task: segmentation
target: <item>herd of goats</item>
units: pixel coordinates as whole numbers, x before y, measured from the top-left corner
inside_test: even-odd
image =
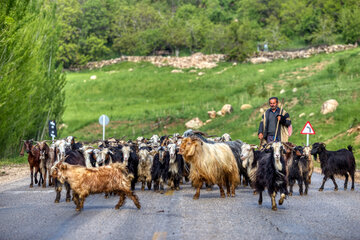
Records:
[[[38,186],[46,187],[47,174],[49,186],[55,186],[56,192],[55,204],[59,202],[62,185],[66,187],[66,201],[71,202],[70,189],[73,193],[72,199],[76,205],[76,210],[81,212],[86,197],[91,194],[104,193],[106,198],[113,193],[121,196],[115,208],[119,209],[124,203],[126,197],[132,199],[137,208],[141,207],[137,196],[134,192],[136,183],[141,182],[141,190],[145,190],[145,186],[151,191],[152,185],[155,192],[165,193],[165,185],[174,190],[180,190],[180,183],[190,181],[196,192],[193,198],[198,199],[200,195],[200,190],[205,182],[207,189],[216,184],[219,188],[221,197],[234,197],[236,188],[241,182],[245,186],[250,185],[259,196],[258,204],[262,205],[262,192],[267,188],[272,204],[272,210],[277,210],[276,195],[280,193],[279,205],[283,204],[285,197],[293,194],[293,186],[297,180],[300,195],[307,194],[314,166],[313,160],[319,160],[324,178],[319,191],[323,191],[326,180],[330,178],[335,186],[335,191],[339,189],[333,175],[340,175],[345,176],[344,190],[347,188],[349,174],[352,180],[351,190],[354,190],[355,160],[351,146],[335,151],[327,151],[325,143],[315,143],[311,146],[297,146],[289,142],[273,142],[259,147],[238,140],[232,141],[229,134],[225,134],[221,137],[212,138],[204,133],[191,130],[185,131],[183,135],[177,134],[160,137],[154,134],[150,139],[139,137],[135,140],[128,140],[111,138],[97,143],[98,147],[75,141],[74,137],[70,136],[65,139],[53,141],[48,146],[47,141],[36,142],[32,140],[25,140],[20,155],[24,156],[24,149],[28,154],[28,161],[30,166],[31,176],[30,187],[33,187],[33,179]],[[41,175],[37,181],[37,173]],[[224,190],[226,186],[226,195]]]

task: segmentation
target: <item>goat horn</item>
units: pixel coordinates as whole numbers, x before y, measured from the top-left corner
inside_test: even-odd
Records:
[[[209,135],[200,131],[193,131],[194,134],[200,134],[206,137],[211,137]]]

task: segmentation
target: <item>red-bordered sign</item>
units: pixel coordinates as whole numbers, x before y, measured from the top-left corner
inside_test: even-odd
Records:
[[[315,135],[315,132],[312,126],[308,120],[301,132],[301,134],[304,134]]]

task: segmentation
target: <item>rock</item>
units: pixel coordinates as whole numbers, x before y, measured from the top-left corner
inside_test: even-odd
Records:
[[[224,114],[220,111],[219,110],[216,114],[219,116],[224,116]]]
[[[260,108],[259,112],[263,114],[265,111],[263,108]]]
[[[293,88],[292,91],[293,93],[297,92],[297,88]]]
[[[211,122],[212,120],[213,119],[208,119],[208,121],[207,119],[205,123],[207,124]]]
[[[196,117],[185,123],[186,128],[191,129],[198,129],[204,125],[204,123],[197,117]]]
[[[67,124],[63,123],[59,125],[59,129],[67,128],[69,126]]]
[[[233,112],[233,108],[230,104],[226,104],[222,107],[221,111],[223,116],[224,115],[228,113],[229,114],[231,114]]]
[[[127,71],[131,72],[135,69],[131,68]]]
[[[325,101],[322,106],[321,109],[321,113],[324,114],[324,115],[329,113],[334,112],[339,104],[338,103],[335,99],[332,99]]]
[[[172,73],[183,73],[183,71],[178,69],[175,69],[170,72]]]
[[[285,92],[285,90],[283,88],[280,92],[280,94],[286,93]]]
[[[199,71],[198,76],[201,76],[205,74],[204,72],[200,72]]]
[[[92,75],[90,78],[92,80],[94,80],[98,77],[96,75]]]
[[[211,119],[217,118],[216,117],[216,111],[212,110],[213,111],[208,111],[208,114]]]
[[[236,66],[237,64],[237,62],[235,62],[234,61],[233,66]]]
[[[301,113],[299,116],[300,118],[305,116],[306,114],[305,113]]]
[[[243,110],[250,109],[253,107],[249,104],[243,104],[240,109]]]
[[[193,69],[188,72],[190,73],[194,73],[198,72],[194,69]]]
[[[86,80],[83,80],[84,83],[86,83]]]
[[[258,72],[262,72],[261,73],[265,71],[264,69],[259,69]]]
[[[310,117],[314,116],[314,113],[310,113],[309,116]]]
[[[268,58],[264,57],[253,57],[255,58],[250,58],[249,62],[250,61],[252,64],[258,64],[263,63],[272,62],[272,60]]]

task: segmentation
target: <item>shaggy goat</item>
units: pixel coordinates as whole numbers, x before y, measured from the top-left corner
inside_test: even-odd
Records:
[[[197,190],[193,198],[198,199],[200,195],[200,190],[204,182],[218,185],[220,189],[220,193],[221,197],[225,197],[223,186],[225,185],[227,189],[227,195],[235,196],[235,188],[240,182],[238,165],[230,146],[224,143],[210,144],[203,141],[195,136],[183,138],[179,153],[182,155],[185,161],[191,163],[190,175],[193,185]]]
[[[303,150],[303,153],[308,162],[308,184],[311,184],[311,180],[312,174],[314,170],[314,162],[311,154],[311,150],[309,146],[305,146]]]
[[[129,173],[129,177],[131,181],[131,190],[135,190],[135,184],[137,183],[138,179],[138,169],[139,161],[137,156],[135,147],[133,147],[127,144],[123,146],[121,150],[123,155],[123,161],[127,166],[127,168]]]
[[[244,143],[241,148],[241,155],[240,155],[242,162],[242,167],[247,170],[247,174],[249,178],[250,185],[254,188],[254,184],[256,180],[256,174],[258,167],[258,160],[261,152],[256,150],[258,147],[255,145]],[[254,191],[254,194],[256,194],[256,191]]]
[[[80,166],[76,166],[61,162],[59,162],[54,166],[52,174],[62,183],[67,182],[69,183],[73,192],[73,199],[76,206],[76,211],[81,211],[83,208],[85,198],[90,194],[114,192],[120,195],[119,202],[116,204],[115,209],[119,209],[124,204],[126,196],[131,198],[138,209],[141,208],[138,198],[130,189],[130,181],[127,175],[126,165],[121,163],[116,163],[96,168],[88,168]]]
[[[338,187],[334,178],[334,175],[337,174],[345,176],[344,190],[348,189],[347,188],[348,180],[348,172],[352,179],[352,185],[351,190],[354,190],[354,177],[356,166],[355,159],[352,150],[352,148],[349,144],[348,149],[342,149],[335,151],[330,151],[326,150],[326,145],[323,143],[314,143],[312,146],[311,155],[317,154],[319,155],[321,168],[324,175],[323,181],[319,191],[323,191],[326,180],[330,177],[332,180],[335,186],[334,190],[337,191]]]
[[[65,184],[66,190],[66,202],[70,202],[70,197],[71,199],[70,192],[70,185],[66,181],[63,183],[59,181],[53,173],[54,173],[54,169],[55,165],[59,162],[63,162],[67,163],[71,165],[78,165],[86,167],[85,166],[85,159],[83,155],[78,151],[73,151],[71,150],[66,152],[66,157],[65,157],[59,161],[59,159],[51,169],[51,174],[54,180],[56,193],[55,203],[59,203],[61,195],[62,187],[63,184]]]
[[[138,174],[138,179],[142,184],[141,190],[145,190],[145,183],[147,183],[147,186],[149,190],[151,189],[152,179],[151,171],[153,163],[153,157],[150,153],[150,149],[147,147],[140,147],[138,155],[139,155]]]
[[[281,196],[279,201],[279,205],[282,205],[285,198],[288,193],[287,187],[286,172],[286,168],[284,159],[282,155],[283,148],[281,142],[276,142],[271,145],[268,144],[264,152],[262,152],[258,162],[258,169],[256,175],[256,180],[254,185],[256,190],[259,194],[259,198],[258,202],[260,206],[262,203],[262,192],[267,188],[269,196],[271,197],[272,206],[272,210],[276,211],[277,207],[275,199],[277,192],[281,192]]]
[[[304,156],[303,151],[303,147],[299,146],[296,146],[293,150],[294,154],[292,159],[288,162],[288,168],[289,174],[288,172],[289,191],[289,195],[292,196],[293,190],[293,186],[295,183],[295,181],[297,181],[299,186],[299,195],[303,195],[303,182],[305,185],[305,192],[304,194],[307,195],[308,191],[308,161],[306,157]]]

